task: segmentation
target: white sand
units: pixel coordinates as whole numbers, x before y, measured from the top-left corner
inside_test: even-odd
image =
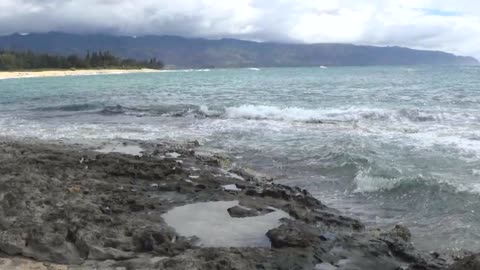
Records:
[[[35,71],[16,71],[10,72],[8,71],[4,72],[0,72],[0,79],[11,79],[26,78],[49,77],[53,77],[76,76],[101,75],[119,74],[138,73],[144,73],[161,72],[161,70],[145,69],[100,69],[98,70],[69,70]]]

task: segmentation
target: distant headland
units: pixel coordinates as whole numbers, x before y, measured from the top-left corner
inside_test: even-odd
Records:
[[[265,42],[258,42],[230,39],[213,40],[197,38],[187,38],[176,36],[118,36],[99,34],[83,35],[51,32],[47,33],[17,34],[0,37],[0,50],[31,51],[38,53],[47,53],[67,56],[72,54],[84,56],[93,51],[109,51],[119,57],[144,61],[153,58],[161,59],[169,68],[218,68],[241,67],[298,67],[321,66],[364,66],[387,65],[476,65],[480,63],[474,57],[459,56],[449,53],[437,51],[416,50],[402,47],[387,47],[361,46],[349,44],[322,43],[314,44],[296,44]]]

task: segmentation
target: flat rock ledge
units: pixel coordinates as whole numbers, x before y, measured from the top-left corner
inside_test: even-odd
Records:
[[[228,159],[214,155],[195,155],[195,143],[180,145],[157,143],[125,142],[143,148],[141,155],[114,153],[101,153],[80,145],[63,145],[40,142],[21,142],[3,139],[0,143],[0,269],[116,269],[188,269],[192,270],[229,269],[310,269],[325,270],[338,269],[353,270],[446,269],[455,270],[480,269],[480,255],[470,254],[459,258],[435,253],[427,254],[417,251],[410,242],[410,233],[406,227],[397,226],[390,231],[370,230],[357,220],[343,216],[339,212],[324,205],[304,190],[276,184],[254,176],[245,170],[231,168]],[[177,206],[210,201],[238,201],[240,206],[228,209],[230,216],[237,219],[266,215],[276,209],[286,212],[291,217],[282,219],[278,227],[265,232],[271,243],[271,248],[260,247],[230,248],[201,247],[196,237],[185,237],[179,234],[162,219],[163,215]]]

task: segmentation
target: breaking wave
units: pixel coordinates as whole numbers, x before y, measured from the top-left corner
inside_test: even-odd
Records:
[[[114,115],[121,114],[139,116],[158,116],[181,117],[191,116],[196,117],[219,117],[221,113],[214,111],[209,110],[207,106],[201,106],[186,104],[181,104],[177,105],[165,105],[161,106],[139,107],[128,107],[119,105],[111,106],[105,106],[99,113],[103,115]]]
[[[390,110],[386,109],[376,109],[357,107],[333,109],[311,109],[295,107],[282,107],[262,105],[245,105],[212,109],[207,106],[203,106],[188,104],[141,106],[105,105],[97,103],[87,103],[85,104],[72,104],[57,106],[36,108],[37,111],[51,112],[55,111],[72,112],[95,112],[106,116],[123,114],[137,116],[159,116],[182,117],[190,116],[204,118],[246,119],[251,120],[270,120],[312,123],[337,122],[375,121],[386,122],[409,122],[413,123],[434,122],[480,122],[480,116],[475,113],[447,111],[439,111],[411,109]]]
[[[390,191],[401,187],[402,186],[410,186],[425,183],[421,177],[416,177],[411,178],[403,176],[398,176],[376,175],[371,173],[371,169],[367,169],[358,171],[353,180],[354,188],[355,186],[354,192],[364,193],[365,192],[377,192]]]
[[[81,111],[87,111],[96,110],[103,107],[103,105],[98,103],[86,103],[82,104],[72,104],[56,106],[42,107],[35,109],[37,111],[45,111],[43,112],[56,111],[72,112]]]
[[[223,113],[211,110],[207,107],[187,104],[148,106],[125,106],[117,104],[118,105],[105,105],[97,103],[87,103],[85,104],[73,104],[57,106],[42,107],[34,109],[34,111],[48,112],[95,113],[105,116],[121,115],[142,116],[159,116],[182,117],[190,116],[199,117],[218,117]]]
[[[465,113],[450,112],[423,111],[416,109],[406,109],[396,110],[378,109],[360,108],[330,109],[309,109],[294,107],[288,107],[282,108],[274,106],[256,105],[244,105],[236,107],[230,107],[225,109],[225,118],[239,118],[263,120],[296,121],[300,122],[315,123],[326,121],[330,121],[353,122],[363,120],[379,121],[414,122],[431,122],[454,121],[479,121],[480,119],[477,115]]]
[[[473,183],[462,183],[437,176],[411,175],[399,173],[395,175],[382,175],[371,168],[360,169],[353,179],[353,193],[369,193],[388,194],[392,193],[399,194],[404,194],[410,192],[416,192],[426,194],[430,192],[444,192],[452,194],[457,193],[464,193],[478,196],[480,193],[480,185]]]
[[[352,152],[343,150],[339,150],[314,157],[314,162],[323,176],[331,179],[335,179],[350,193],[386,195],[388,194],[421,193],[425,194],[433,192],[445,192],[450,194],[461,193],[466,193],[477,196],[480,196],[480,184],[471,181],[463,182],[456,179],[452,179],[451,175],[433,174],[428,173],[424,174],[417,172],[419,171],[388,163],[381,162],[382,158],[379,156],[366,156]],[[480,175],[479,171],[475,169],[471,169],[464,172],[474,177]],[[475,164],[470,167],[474,168]]]

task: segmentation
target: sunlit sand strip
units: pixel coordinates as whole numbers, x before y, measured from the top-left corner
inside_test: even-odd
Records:
[[[161,72],[161,70],[147,69],[102,69],[100,70],[63,70],[41,71],[26,71],[0,72],[0,79],[10,79],[27,78],[50,77],[78,76],[99,75],[123,74],[136,73],[146,73]]]

